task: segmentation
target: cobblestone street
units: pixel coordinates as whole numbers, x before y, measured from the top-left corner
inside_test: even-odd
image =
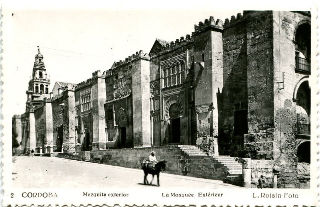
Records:
[[[18,157],[13,157],[13,170],[12,174],[13,182],[13,186],[25,188],[75,188],[98,188],[121,187],[136,187],[141,188],[156,187],[143,185],[143,171],[139,169],[133,169],[107,165],[94,163],[71,160],[53,157],[31,157],[22,156]],[[169,174],[165,173],[161,173],[160,178],[160,183],[162,188],[173,187],[196,188],[201,188],[205,187],[212,188],[238,188],[238,186],[227,184],[220,181]],[[153,182],[156,185],[156,176]],[[147,178],[151,181],[151,176]]]

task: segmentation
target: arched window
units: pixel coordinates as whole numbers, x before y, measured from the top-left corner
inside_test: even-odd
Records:
[[[311,28],[309,23],[304,23],[300,25],[299,25],[295,33],[295,46],[296,72],[305,73],[306,73],[310,74],[311,72],[310,64],[311,54]]]
[[[297,105],[296,107],[297,121],[297,134],[300,135],[298,134],[310,135],[310,127],[311,99],[311,92],[310,88],[309,83],[308,81],[303,81],[300,85],[297,91],[295,100]]]
[[[39,78],[42,79],[43,78],[43,74],[40,70],[39,72]]]
[[[46,94],[48,94],[48,86],[46,86],[45,91]]]
[[[39,93],[39,86],[37,84],[35,87],[35,93]]]
[[[44,92],[44,85],[42,83],[40,86],[40,94],[43,94]]]

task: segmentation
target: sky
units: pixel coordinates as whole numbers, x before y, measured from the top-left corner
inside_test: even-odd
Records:
[[[25,111],[26,92],[32,73],[34,58],[37,52],[37,46],[40,46],[47,72],[51,80],[51,89],[56,81],[78,83],[91,77],[92,73],[97,70],[105,71],[110,68],[113,62],[121,60],[141,49],[148,54],[156,38],[172,41],[194,31],[194,25],[212,16],[216,19],[222,19],[229,18],[245,9],[272,9],[277,8],[282,9],[301,10],[310,8],[312,4],[304,4],[304,8],[299,4],[281,4],[276,1],[269,1],[264,5],[259,1],[211,1],[207,0],[189,1],[128,1],[124,0],[116,1],[86,1],[82,0],[74,1],[39,1],[35,0],[25,1],[12,0],[5,3],[3,9],[4,21],[3,38],[4,42],[3,69],[3,90],[4,103],[3,114],[10,120],[13,114],[21,114]]]
[[[44,57],[44,62],[51,81],[51,89],[56,81],[78,83],[91,77],[92,73],[97,70],[105,71],[110,68],[113,62],[124,59],[137,51],[142,50],[148,54],[156,38],[172,41],[194,31],[194,25],[212,16],[223,19],[232,15],[236,15],[238,11],[219,12],[205,11],[147,11],[149,10],[125,11],[99,10],[97,11],[49,11],[41,11],[37,10],[29,11],[18,11],[11,12],[11,26],[9,31],[10,35],[10,48],[7,48],[10,55],[11,60],[5,74],[10,93],[15,94],[10,103],[11,103],[15,114],[23,113],[25,108],[26,94],[28,82],[31,78],[33,66],[34,58],[37,52],[37,45]]]

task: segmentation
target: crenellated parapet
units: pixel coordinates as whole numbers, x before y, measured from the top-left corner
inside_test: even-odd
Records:
[[[236,16],[232,15],[230,19],[226,18],[223,26],[225,27],[223,28],[227,28],[232,26],[244,20],[245,19],[245,15],[243,15],[240,13],[239,12]]]
[[[68,85],[68,88],[65,88],[70,91],[70,90],[75,91],[75,90],[79,90],[86,87],[92,86],[92,84],[96,83],[97,79],[98,78],[105,77],[106,72],[102,72],[99,70],[97,70],[92,73],[92,77],[75,85]]]
[[[64,94],[63,93],[59,93],[61,94],[58,94],[50,98],[48,98],[47,97],[46,102],[53,102],[62,98],[63,98]]]
[[[193,41],[193,37],[190,35],[188,34],[184,37],[180,37],[180,39],[176,39],[175,41],[172,41],[165,46],[164,50],[170,50],[186,45],[188,43]]]
[[[95,71],[92,73],[92,78],[103,78],[105,76],[105,72],[102,72],[99,70]]]
[[[219,19],[215,20],[214,17],[210,16],[209,18],[204,20],[203,22],[199,22],[198,24],[194,25],[194,30],[191,35],[189,33],[185,36],[181,36],[180,38],[165,44],[162,43],[162,48],[154,53],[157,56],[188,45],[193,43],[196,36],[201,33],[204,32],[211,30],[219,31],[223,32],[223,21]]]
[[[121,66],[132,62],[140,59],[149,60],[150,60],[150,58],[148,54],[143,52],[144,51],[140,50],[124,59],[125,60],[121,60],[116,62],[115,61],[111,68],[112,69],[117,68]]]
[[[194,41],[193,37],[194,33],[194,31],[192,35],[188,34],[186,36],[182,36],[178,39],[174,40],[176,41],[166,42],[162,41],[162,48],[155,53],[150,56],[157,55],[155,56],[160,55],[169,52],[188,45]]]
[[[219,19],[215,20],[213,16],[210,16],[209,19],[205,19],[205,21],[203,22],[199,22],[198,25],[194,25],[194,34],[198,34],[199,33],[204,32],[210,29],[221,31],[223,30],[223,21]]]
[[[90,78],[85,81],[80,82],[80,83],[75,86],[75,90],[79,90],[83,88],[88,87],[92,85],[93,81],[94,78]]]

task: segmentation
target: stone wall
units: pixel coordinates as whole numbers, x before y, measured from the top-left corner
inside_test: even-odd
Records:
[[[174,142],[179,142],[182,144],[190,144],[191,140],[190,125],[189,108],[188,95],[185,89],[186,80],[184,80],[184,84],[180,84],[164,87],[164,71],[179,64],[184,71],[184,78],[189,75],[191,64],[191,54],[193,50],[191,42],[190,36],[186,39],[181,41],[177,39],[176,42],[167,43],[160,46],[157,39],[153,47],[159,47],[157,51],[151,49],[150,53],[151,57],[150,64],[150,91],[152,99],[151,108],[152,124],[151,122],[153,146],[159,146]],[[172,132],[171,118],[169,114],[170,107],[174,104],[177,106],[178,115],[180,118],[180,126],[175,126],[180,128],[180,135],[179,139],[172,141],[171,130]],[[189,129],[187,130],[181,130],[182,129]]]
[[[21,116],[19,115],[14,115],[12,118],[12,144],[13,154],[22,154],[24,149],[23,150],[23,146],[22,141],[23,143],[22,134],[23,133],[22,131],[23,129]]]
[[[23,150],[23,153],[29,153],[29,151],[28,151],[30,147],[29,134],[29,113],[25,112],[27,113],[22,114],[21,116],[22,132],[22,141],[21,145]]]
[[[248,130],[246,125],[247,121],[248,100],[247,77],[247,35],[246,20],[240,16],[230,24],[226,19],[223,34],[223,88],[220,95],[219,115],[219,146],[221,154],[227,154],[231,153],[230,146],[238,144],[233,135],[241,135]],[[235,132],[234,126],[235,122],[245,123],[238,132]],[[235,120],[235,111],[242,111],[243,115],[239,117]]]
[[[245,146],[253,148],[253,149],[256,152],[252,152],[255,154],[251,154],[251,158],[258,159],[274,159],[274,151],[276,147],[276,143],[274,139],[274,128],[270,128],[268,129],[262,130],[261,129],[259,133],[255,133],[245,134],[244,136],[244,140]]]
[[[271,11],[266,11],[264,12],[248,12],[247,15],[248,20],[246,25],[247,33],[247,76],[248,98],[248,129],[249,133],[258,133],[262,130],[265,130],[274,126],[273,117],[274,119],[274,112],[273,89],[274,85],[273,72],[273,38],[272,34],[273,30],[273,15]]]
[[[224,180],[226,177],[226,169],[220,164],[216,162],[210,157],[187,157],[178,147],[174,146],[167,146],[165,147],[143,148],[119,149],[113,149],[94,151],[90,151],[90,157],[89,161],[102,163],[105,164],[133,168],[141,169],[141,162],[146,159],[147,159],[151,151],[154,151],[158,160],[167,160],[165,173],[169,173],[181,175],[185,175],[202,178]],[[79,160],[86,160],[86,154],[88,153],[83,151],[76,155],[64,154],[57,155],[62,157]],[[143,176],[143,172],[141,170],[141,176]]]
[[[105,83],[106,91],[106,102],[104,106],[106,122],[106,130],[108,135],[107,148],[139,147],[145,144],[150,145],[150,111],[149,109],[150,105],[149,74],[150,67],[149,65],[148,56],[141,51],[140,51],[122,61],[116,62],[113,65],[106,73]]]
[[[215,21],[212,17],[210,20],[214,26],[214,29],[210,29],[202,31],[196,32],[194,39],[193,51],[194,59],[198,64],[195,64],[194,84],[195,92],[195,105],[197,117],[197,131],[200,136],[218,136],[218,104],[217,97],[218,91],[222,90],[223,84],[223,57],[222,34],[222,30],[219,29],[220,20]],[[203,66],[198,65],[203,61]]]
[[[274,61],[274,102],[275,140],[277,144],[277,153],[275,157],[278,169],[280,170],[279,181],[279,185],[285,187],[298,186],[297,173],[296,137],[295,136],[297,128],[296,123],[297,117],[295,107],[299,104],[295,99],[295,95],[302,81],[308,81],[309,74],[301,73],[296,71],[296,59],[295,54],[296,50],[295,35],[299,25],[303,23],[310,23],[310,16],[302,14],[298,12],[274,12],[274,17],[273,26],[274,30],[273,35],[274,39],[273,41],[274,49],[273,53]]]
[[[75,109],[75,119],[76,135],[75,133],[76,139],[76,151],[81,150],[87,151],[92,149],[94,129],[93,125],[92,100],[93,97],[92,92],[92,83],[94,82],[92,78],[90,78],[85,81],[80,83],[76,86],[74,94],[75,106],[74,111]],[[86,102],[86,109],[84,109],[82,97],[80,96],[86,96],[88,99],[88,95],[90,97],[88,102]],[[95,127],[96,131],[97,133],[97,127]],[[98,110],[97,108],[94,110]]]
[[[42,153],[45,145],[46,145],[47,142],[46,137],[46,109],[45,105],[43,105],[34,110],[35,121],[36,135],[36,153]]]
[[[202,136],[218,136],[218,93],[222,90],[223,64],[222,37],[222,21],[211,17],[203,22],[199,22],[191,36],[181,37],[172,43],[156,40],[150,52],[151,58],[150,74],[152,103],[153,138],[154,142],[160,145],[164,145],[168,143],[195,144],[197,135]],[[167,71],[175,71],[175,66],[182,64],[185,71],[183,75],[183,83],[166,85],[166,75],[172,73]],[[172,124],[176,117],[170,117],[169,112],[172,105],[179,108],[180,135],[180,139],[173,139],[172,129],[172,127],[178,128]]]
[[[53,151],[58,151],[63,152],[63,150],[68,150],[66,149],[68,148],[63,146],[67,146],[69,135],[69,108],[68,95],[67,91],[64,91],[64,92],[55,97],[52,98],[52,102],[53,130]],[[61,135],[61,131],[59,130],[62,130],[62,138]],[[60,150],[60,146],[62,147]]]
[[[114,148],[133,147],[133,131],[132,126],[133,128],[132,109],[132,100],[131,96],[124,98],[105,105],[106,111],[110,108],[113,110],[113,119],[108,121],[107,122],[107,131],[109,139],[107,143],[107,148]],[[125,129],[125,141],[121,139],[121,134],[122,132],[123,134]],[[121,132],[121,128],[123,131]]]
[[[268,188],[273,188],[273,182],[274,176],[273,171],[274,161],[272,160],[251,160],[251,187],[257,187],[258,185],[258,181],[261,176],[264,176],[265,180],[265,187]]]

